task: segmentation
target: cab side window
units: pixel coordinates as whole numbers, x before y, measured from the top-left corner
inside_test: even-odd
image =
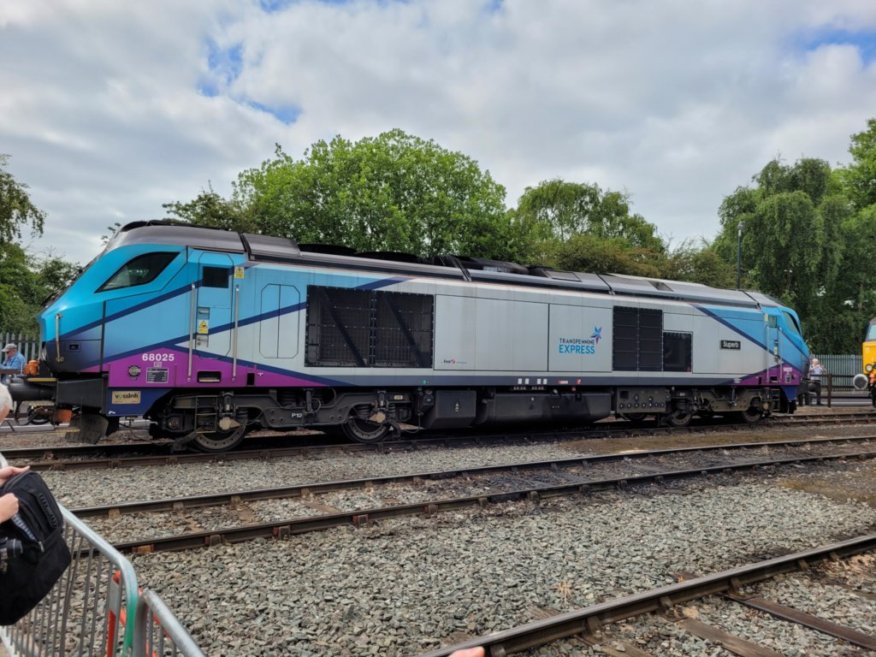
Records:
[[[158,252],[138,256],[127,262],[106,281],[98,290],[98,292],[142,285],[151,282],[176,258],[177,252]]]
[[[802,332],[800,327],[797,321],[794,316],[787,312],[783,311],[783,315],[785,320],[785,323],[788,328],[796,333],[802,337]]]

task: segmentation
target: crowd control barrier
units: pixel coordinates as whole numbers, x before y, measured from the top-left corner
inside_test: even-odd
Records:
[[[139,591],[136,573],[130,561],[115,549],[103,538],[63,506],[59,504],[65,520],[65,538],[72,554],[71,564],[47,596],[28,614],[14,625],[0,627],[0,640],[11,657],[161,657],[165,656],[204,657],[202,653],[184,628],[154,591]],[[0,453],[0,467],[7,464]]]
[[[139,597],[134,636],[135,657],[204,657],[203,653],[185,629],[156,593],[146,589]]]

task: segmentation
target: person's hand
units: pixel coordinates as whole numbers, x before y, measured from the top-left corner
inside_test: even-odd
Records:
[[[4,522],[8,520],[18,513],[19,507],[19,502],[17,497],[12,493],[8,493],[0,497],[0,522]]]
[[[448,657],[485,657],[485,649],[482,647],[474,647],[476,648],[465,649],[456,651]]]
[[[29,470],[29,466],[21,468],[12,466],[7,466],[0,469],[0,484],[12,477],[25,472]]]

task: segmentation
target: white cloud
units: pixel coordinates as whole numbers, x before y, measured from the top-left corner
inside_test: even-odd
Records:
[[[11,154],[10,171],[30,186],[34,202],[48,212],[46,236],[36,243],[84,262],[96,253],[106,226],[121,221],[164,216],[161,203],[190,199],[209,184],[226,194],[237,173],[271,156],[275,141],[296,157],[316,140],[340,133],[353,140],[397,127],[475,157],[507,190],[512,205],[526,186],[554,176],[630,192],[635,210],[673,239],[716,235],[719,202],[773,157],[820,157],[834,163],[847,161],[848,135],[863,129],[876,104],[876,64],[872,61],[876,11],[871,0],[843,0],[826,4],[817,0],[669,2],[573,0],[474,2],[467,0],[291,2],[268,14],[254,1],[130,3],[107,0],[6,0],[0,10],[0,152]],[[279,121],[265,108],[281,108]]]

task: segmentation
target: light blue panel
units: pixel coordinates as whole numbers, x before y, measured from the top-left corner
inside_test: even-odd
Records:
[[[205,252],[198,254],[199,276],[201,283],[197,291],[197,304],[194,322],[194,331],[199,336],[199,340],[203,340],[204,336],[200,329],[206,321],[207,331],[207,344],[196,341],[199,351],[222,356],[229,355],[231,347],[231,330],[232,322],[233,280],[232,273],[233,261],[229,254]],[[204,283],[204,271],[208,266],[227,270],[224,287],[207,287]]]
[[[293,286],[285,285],[269,284],[264,286],[261,291],[261,313],[263,318],[259,323],[259,343],[261,355],[267,358],[292,358],[298,355],[299,348],[299,333],[301,312],[280,313],[280,309],[294,306],[300,303],[301,299],[298,289]]]
[[[190,311],[190,294],[176,296],[127,314],[118,314],[115,320],[108,321],[105,328],[104,359],[110,359],[121,354],[143,349],[149,346],[179,340],[183,335],[187,340],[189,333],[188,323]],[[121,300],[107,302],[107,313],[112,314],[116,311],[115,307]]]

